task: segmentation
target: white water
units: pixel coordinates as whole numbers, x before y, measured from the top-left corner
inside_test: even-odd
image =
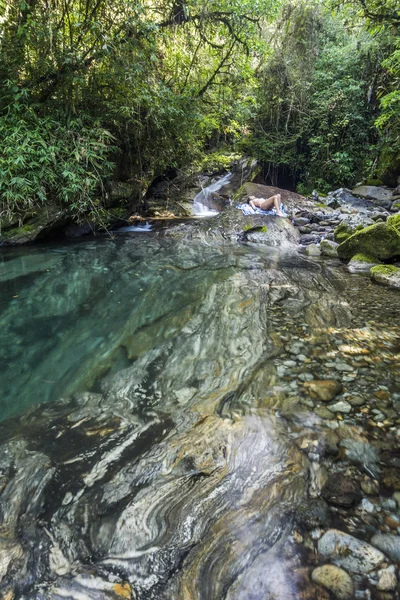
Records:
[[[193,203],[193,211],[195,215],[206,216],[212,216],[218,214],[219,211],[215,209],[215,204],[213,200],[213,193],[217,192],[225,185],[229,182],[232,176],[232,172],[225,175],[225,176],[209,186],[201,190],[195,197]]]
[[[116,231],[121,232],[145,232],[152,231],[153,227],[152,224],[146,222],[146,223],[141,225],[123,226]]]

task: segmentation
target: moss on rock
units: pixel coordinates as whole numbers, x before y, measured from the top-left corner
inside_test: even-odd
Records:
[[[335,242],[339,243],[339,244],[343,242],[356,232],[359,226],[356,228],[342,221],[337,227],[334,231],[334,238]]]
[[[372,256],[376,256],[379,260],[386,260],[396,256],[400,255],[400,232],[394,227],[386,223],[378,223],[357,231],[338,246],[338,254],[340,258],[349,260],[355,255],[360,253]]]
[[[351,260],[354,261],[367,263],[376,264],[381,262],[375,257],[371,255],[360,253],[359,253],[354,256],[353,256]]]
[[[400,289],[400,268],[396,267],[393,265],[377,265],[370,269],[371,278],[376,282],[396,289]]]

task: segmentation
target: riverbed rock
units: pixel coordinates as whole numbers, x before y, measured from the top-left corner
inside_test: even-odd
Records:
[[[314,582],[326,588],[339,600],[349,600],[353,597],[354,589],[353,581],[346,571],[334,565],[327,564],[319,567],[313,570],[311,577]]]
[[[393,265],[378,265],[371,268],[370,271],[372,280],[382,285],[396,289],[400,289],[400,268],[396,267]]]
[[[371,538],[371,544],[383,552],[394,561],[400,561],[400,535],[384,534],[377,534]]]
[[[365,574],[370,572],[375,569],[386,560],[385,555],[379,550],[370,544],[353,536],[338,530],[330,529],[322,536],[318,542],[318,552],[325,558],[330,560],[335,564],[343,568],[352,573]]]
[[[343,387],[341,383],[335,380],[315,380],[303,383],[303,389],[309,393],[312,397],[327,402],[331,401],[338,395],[343,391]]]
[[[358,482],[355,481],[349,477],[341,473],[337,473],[335,476],[328,479],[321,492],[321,496],[330,504],[348,508],[353,506],[359,503],[361,499],[361,495]]]
[[[372,267],[381,264],[381,262],[373,256],[365,254],[359,253],[353,256],[348,264],[347,268],[350,273],[361,273],[363,272],[368,273]]]
[[[301,502],[296,511],[296,522],[301,526],[305,526],[309,531],[318,527],[326,527],[331,522],[331,514],[327,503],[321,498],[310,498],[305,501]]]
[[[375,256],[380,260],[386,260],[392,257],[400,255],[400,234],[394,227],[389,224],[383,223],[378,223],[357,231],[338,246],[338,254],[340,258],[346,259],[350,259],[355,255],[359,253]]]
[[[329,405],[329,410],[335,413],[343,413],[347,414],[350,413],[352,408],[350,404],[345,400],[341,400],[332,405]]]
[[[242,211],[231,205],[213,218],[204,220],[192,220],[172,226],[160,233],[168,237],[199,241],[209,244],[231,242],[248,242],[277,247],[297,249],[299,233],[287,218],[283,218],[272,215],[261,215],[257,214],[244,216]]]

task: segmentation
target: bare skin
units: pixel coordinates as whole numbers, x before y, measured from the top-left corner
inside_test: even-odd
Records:
[[[249,196],[248,201],[250,205],[253,209],[258,208],[265,210],[269,210],[274,207],[276,211],[277,216],[283,217],[284,215],[281,210],[281,194],[277,194],[267,199],[265,198],[256,198],[253,196]]]

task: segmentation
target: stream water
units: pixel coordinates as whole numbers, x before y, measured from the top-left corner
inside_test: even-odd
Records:
[[[398,598],[398,557],[371,546],[373,535],[390,535],[400,541],[400,305],[397,292],[373,285],[368,278],[351,275],[336,261],[312,261],[295,253],[249,244],[199,244],[143,232],[70,244],[3,249],[0,258],[0,392],[1,396],[0,457],[0,597],[34,599],[274,600],[348,598]],[[360,568],[321,544],[332,527],[376,551],[375,561]],[[342,567],[351,579],[341,597],[315,575],[315,567],[327,562]],[[394,571],[394,584],[386,590],[378,590],[384,568]],[[330,492],[332,479],[340,488]]]

